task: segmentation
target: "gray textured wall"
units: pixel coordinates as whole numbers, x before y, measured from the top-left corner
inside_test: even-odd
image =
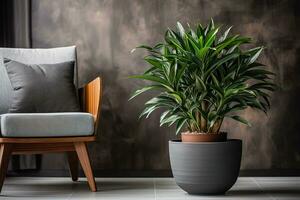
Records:
[[[218,24],[234,25],[234,32],[253,37],[256,45],[263,45],[267,47],[260,60],[266,64],[277,74],[276,81],[282,88],[273,95],[272,108],[267,116],[248,109],[243,115],[251,120],[254,126],[249,128],[231,121],[225,121],[223,128],[228,131],[230,137],[243,139],[244,143],[242,169],[300,169],[300,134],[298,128],[300,121],[300,81],[300,62],[299,52],[300,42],[297,36],[300,30],[299,15],[299,0],[293,0],[184,0],[46,0],[42,1],[32,0],[32,7],[33,47],[53,47],[77,44],[80,66],[80,83],[84,84],[99,74],[104,78],[104,98],[100,132],[98,134],[98,142],[90,146],[92,162],[95,169],[132,170],[164,170],[169,168],[167,140],[175,137],[172,129],[158,127],[158,121],[159,113],[155,113],[149,120],[137,120],[138,114],[142,109],[142,105],[149,96],[145,95],[131,102],[127,101],[130,93],[145,83],[126,79],[128,75],[139,73],[145,71],[146,65],[141,59],[145,52],[139,51],[130,55],[130,50],[141,43],[152,44],[162,39],[164,31],[167,27],[175,25],[176,21],[193,24],[198,22],[207,23],[212,16]],[[63,159],[56,156],[47,156],[43,161],[43,169],[58,169],[65,168]]]

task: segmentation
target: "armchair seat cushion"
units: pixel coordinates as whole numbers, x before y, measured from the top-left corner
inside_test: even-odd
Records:
[[[2,137],[56,137],[79,136],[89,136],[94,134],[94,120],[92,115],[88,113],[76,112],[67,112],[63,113],[11,113],[0,115],[1,125],[0,130]]]

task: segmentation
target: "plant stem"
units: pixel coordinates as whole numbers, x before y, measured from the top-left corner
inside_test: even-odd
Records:
[[[197,123],[200,130],[197,130],[201,132],[201,116],[199,111],[197,111],[196,114],[196,123]],[[199,126],[200,124],[200,128]]]
[[[200,128],[201,126],[201,131],[206,132],[207,130],[207,121],[201,114],[201,121]],[[203,111],[206,112],[208,107],[208,103],[204,101],[203,101],[201,105]]]
[[[211,130],[212,133],[216,133],[217,134],[221,124],[221,120],[220,119],[216,121],[212,127]]]
[[[220,121],[219,126],[217,132],[218,134],[222,125],[223,121],[224,118],[220,119]]]

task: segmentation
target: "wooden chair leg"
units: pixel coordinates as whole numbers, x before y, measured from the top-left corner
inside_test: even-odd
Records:
[[[78,158],[76,152],[67,152],[67,154],[69,166],[70,175],[71,175],[73,181],[77,181],[78,179]]]
[[[8,166],[9,160],[12,150],[12,144],[0,144],[0,192],[1,192],[3,184],[5,179]]]
[[[92,170],[88,153],[87,148],[85,142],[75,142],[74,144],[77,155],[81,164],[83,170],[88,181],[89,186],[91,191],[94,192],[98,191],[97,190],[97,189],[94,177]]]

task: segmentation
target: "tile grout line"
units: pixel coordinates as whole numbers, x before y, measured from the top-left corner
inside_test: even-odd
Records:
[[[257,181],[254,177],[251,177],[252,181],[258,186],[261,191],[262,191],[269,197],[273,200],[275,200],[277,199],[273,197],[271,193],[265,191],[264,189]]]

